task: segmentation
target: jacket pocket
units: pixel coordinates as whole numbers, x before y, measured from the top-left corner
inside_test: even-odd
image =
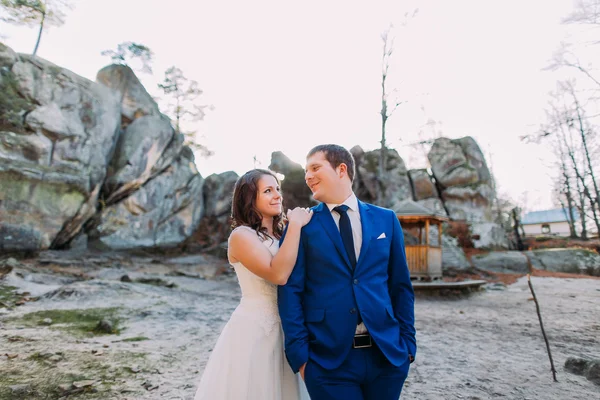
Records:
[[[325,315],[325,310],[323,309],[311,309],[306,311],[305,316],[305,321],[308,322],[319,322],[323,320]]]

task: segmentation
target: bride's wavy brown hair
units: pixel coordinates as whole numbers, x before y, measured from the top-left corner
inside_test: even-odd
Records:
[[[262,215],[256,207],[256,202],[258,195],[258,182],[262,176],[269,175],[274,177],[278,185],[280,184],[279,180],[275,174],[271,171],[263,169],[254,169],[247,172],[237,179],[234,189],[232,203],[232,211],[231,215],[232,219],[232,229],[241,226],[247,226],[255,230],[259,236],[265,239],[269,238],[267,229],[262,226]],[[285,216],[282,210],[281,214],[273,218],[273,232],[276,239],[280,239],[284,228]]]

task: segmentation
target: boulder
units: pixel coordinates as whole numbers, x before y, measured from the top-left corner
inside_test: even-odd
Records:
[[[381,183],[383,187],[383,200],[378,202],[377,197],[379,163],[380,155],[380,149],[376,150],[365,152],[359,146],[355,146],[350,150],[354,157],[356,165],[356,173],[354,185],[354,189],[359,199],[371,203],[375,203],[383,207],[389,208],[401,201],[413,198],[411,186],[404,161],[394,149],[387,149],[386,158],[385,176]]]
[[[444,204],[441,199],[437,198],[426,198],[428,199],[418,200],[417,203],[422,205],[435,212],[436,214],[447,217],[448,216],[445,208]]]
[[[437,138],[428,154],[428,156],[434,176],[437,182],[445,188],[460,185],[470,185],[478,182],[479,178],[477,170],[472,166],[469,163],[461,145],[455,141],[447,138]]]
[[[526,252],[534,268],[554,272],[560,272],[581,274],[593,276],[600,276],[600,255],[594,251],[581,248],[558,248],[554,249],[541,249]]]
[[[196,169],[192,152],[186,147],[172,165],[123,200],[108,206],[100,213],[94,226],[88,233],[89,239],[87,246],[97,248],[124,249],[142,247],[172,247],[181,243],[197,229],[204,209],[202,191],[204,179],[200,176]]]
[[[223,221],[228,220],[231,213],[231,208],[234,188],[236,182],[239,177],[236,172],[230,171],[219,174],[213,174],[207,177],[204,184],[204,194],[205,216],[216,217],[223,220]]]
[[[205,211],[197,229],[191,237],[184,244],[185,249],[189,251],[199,251],[208,252],[222,258],[226,258],[226,248],[227,240],[231,230],[231,206],[234,187],[239,175],[232,171],[229,171],[219,174],[213,174],[207,177],[204,183],[203,194]]]
[[[282,152],[280,151],[276,151],[271,154],[271,162],[269,166],[269,170],[275,171],[281,174],[285,175],[302,170],[303,172],[303,167],[299,164],[293,161]]]
[[[520,252],[514,251],[495,251],[485,254],[472,255],[471,260],[472,263],[476,268],[487,271],[501,273],[509,273],[526,274],[530,272],[527,256]]]
[[[2,43],[0,43],[0,67],[9,66],[9,67],[13,65],[18,60],[18,56],[16,52],[7,46]]]
[[[469,166],[477,171],[478,179],[478,183],[490,183],[491,179],[491,175],[483,154],[479,146],[472,137],[468,136],[463,138],[457,139],[454,141],[460,145],[467,160]]]
[[[569,357],[565,362],[564,367],[566,371],[574,374],[586,377],[588,380],[597,385],[600,385],[600,360],[596,360],[580,358],[576,357]]]
[[[456,238],[443,234],[442,237],[442,269],[445,270],[451,268],[461,270],[465,270],[471,267],[471,264],[467,258],[465,254],[463,249],[458,245],[458,241]]]
[[[464,220],[470,223],[481,223],[493,221],[491,209],[495,194],[491,184],[491,176],[483,155],[478,145],[472,137],[466,137],[453,140],[446,138],[436,139],[428,155],[434,177],[441,189],[441,197],[450,218],[454,220]]]
[[[169,247],[181,243],[197,228],[204,210],[202,191],[203,179],[195,168],[193,152],[184,144],[184,136],[174,131],[168,118],[159,112],[158,106],[129,67],[118,65],[108,66],[98,73],[95,83],[40,58],[18,54],[0,43],[0,196],[0,251],[31,251],[70,246],[84,248],[88,245],[106,248]]]
[[[161,115],[157,104],[146,90],[130,67],[123,65],[114,64],[105,67],[98,72],[96,77],[96,81],[101,84],[112,89],[117,94],[121,107],[121,113],[124,125],[140,117],[149,115],[160,117]]]
[[[413,195],[416,201],[432,198],[439,199],[438,191],[427,170],[423,169],[419,169],[417,170],[409,170],[408,173],[410,179]]]
[[[495,250],[500,249],[510,249],[510,244],[506,232],[502,226],[492,222],[487,222],[477,223],[478,222],[470,224],[470,234],[475,248]]]
[[[463,220],[471,223],[482,222],[490,222],[492,218],[491,204],[493,196],[493,190],[488,184],[479,184],[468,186],[455,186],[444,189],[442,193],[442,197],[445,207],[448,212],[451,219],[456,220]]]
[[[126,197],[138,189],[163,169],[157,166],[169,165],[161,160],[172,143],[176,149],[180,151],[182,139],[177,142],[177,136],[172,127],[169,120],[163,117],[155,116],[143,116],[132,122],[124,131],[119,138],[114,156],[109,166],[108,173],[103,193],[107,203],[111,204],[120,199]],[[172,162],[177,153],[172,152],[168,158]]]
[[[0,250],[33,251],[64,245],[80,231],[84,222],[93,215],[120,123],[120,108],[117,97],[111,90],[59,67],[41,58],[16,54],[3,45],[0,49],[0,62],[2,66],[2,83],[11,82],[7,90],[2,90],[2,95],[9,104],[21,104],[23,118],[17,124],[3,123],[0,129],[0,245]]]

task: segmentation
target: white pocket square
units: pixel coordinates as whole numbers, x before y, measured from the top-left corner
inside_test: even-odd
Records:
[[[385,232],[383,233],[381,233],[377,239],[382,239],[386,238]]]

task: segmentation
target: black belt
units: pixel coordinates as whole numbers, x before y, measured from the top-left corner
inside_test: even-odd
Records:
[[[364,334],[356,334],[353,339],[353,348],[368,348],[373,346],[373,342],[371,337],[370,334],[366,333]]]

